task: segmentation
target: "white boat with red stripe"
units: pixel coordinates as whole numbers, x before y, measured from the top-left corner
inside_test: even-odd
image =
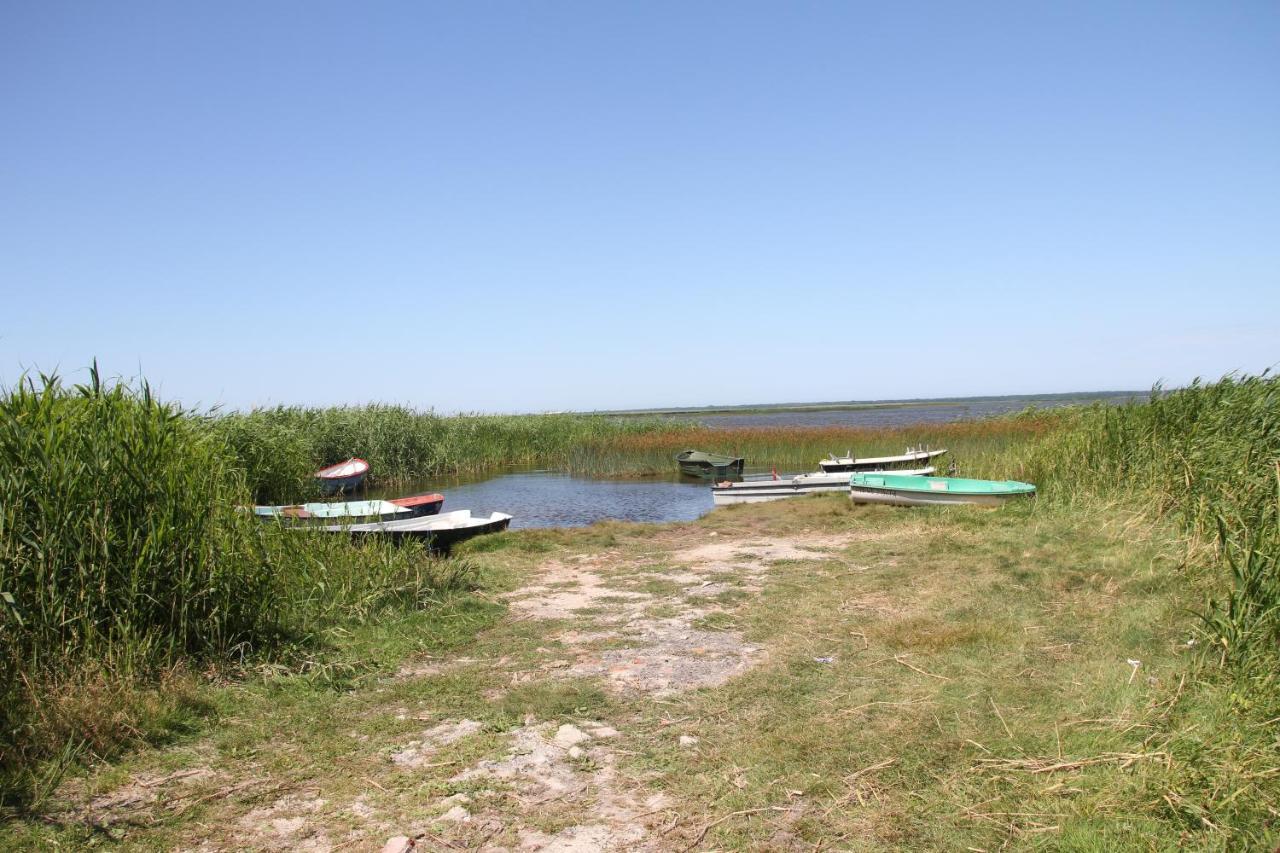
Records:
[[[332,494],[357,490],[362,485],[370,469],[369,463],[361,458],[353,458],[322,469],[314,474],[320,484],[321,490],[324,494]]]

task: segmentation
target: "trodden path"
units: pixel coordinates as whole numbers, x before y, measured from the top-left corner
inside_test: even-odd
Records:
[[[660,526],[609,523],[571,531],[524,531],[476,540],[463,553],[477,567],[482,588],[328,638],[333,646],[310,666],[192,691],[213,708],[198,734],[68,779],[38,823],[28,821],[7,847],[98,842],[145,850],[414,850],[591,851],[998,849],[1017,847],[1144,847],[1152,831],[1177,839],[1183,823],[1162,823],[1166,801],[1153,794],[1181,783],[1175,744],[1195,727],[1175,711],[1185,701],[1186,611],[1195,590],[1170,579],[1183,554],[1181,543],[1135,529],[1108,507],[1094,514],[1023,507],[922,512],[856,507],[835,495],[718,510],[695,523]]]
[[[681,734],[678,722],[658,717],[656,730],[633,732],[640,705],[666,702],[684,692],[721,685],[768,659],[769,648],[747,641],[733,614],[760,593],[775,562],[829,560],[856,535],[802,532],[787,536],[722,533],[690,525],[622,536],[623,543],[578,554],[561,547],[535,561],[524,585],[501,596],[507,614],[471,646],[454,655],[407,661],[397,672],[319,709],[291,706],[267,743],[200,742],[167,750],[140,768],[68,790],[62,821],[85,821],[119,840],[197,850],[478,849],[492,851],[669,850],[696,846],[707,827],[663,790],[662,771],[635,761],[634,737],[666,737],[672,750],[697,750],[697,738]]]

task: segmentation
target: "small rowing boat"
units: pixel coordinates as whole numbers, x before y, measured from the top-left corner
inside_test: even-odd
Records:
[[[850,498],[857,503],[878,503],[902,506],[922,506],[968,504],[999,506],[1013,499],[1034,497],[1036,489],[1035,485],[1014,481],[997,481],[944,477],[912,477],[899,474],[864,474],[853,474],[850,480]]]
[[[720,477],[741,476],[745,465],[745,458],[688,449],[678,454],[674,457],[682,474],[707,479]]]
[[[819,462],[819,466],[822,471],[830,473],[843,472],[849,473],[856,472],[886,471],[903,468],[918,468],[929,464],[938,457],[946,453],[946,449],[935,450],[908,448],[904,454],[896,456],[855,458],[848,455],[841,457],[832,456]]]
[[[412,517],[418,517],[439,514],[444,501],[444,495],[437,493],[431,493],[406,497],[389,499],[391,503],[409,510],[413,513]]]
[[[328,495],[356,490],[364,482],[370,467],[368,462],[359,458],[352,458],[345,461],[322,469],[316,472],[314,476],[319,482],[322,493]]]
[[[383,536],[397,542],[407,538],[422,540],[432,550],[447,552],[456,543],[476,536],[506,530],[512,519],[511,515],[494,511],[490,516],[473,516],[470,510],[457,510],[436,516],[371,523],[327,526],[320,529],[332,532],[343,532],[358,536]]]
[[[293,505],[273,506],[254,506],[253,513],[260,518],[296,522],[323,521],[372,521],[414,517],[413,510],[388,501],[378,500],[341,502],[316,502]]]
[[[846,473],[815,472],[778,478],[751,478],[738,482],[725,481],[716,483],[712,488],[713,505],[718,506],[769,501],[825,492],[848,492],[850,475]],[[900,475],[923,476],[934,473],[933,466],[918,469],[897,471]]]
[[[371,522],[409,519],[438,514],[444,501],[443,494],[429,494],[389,500],[376,500],[337,502],[318,502],[279,506],[257,506],[253,508],[254,514],[261,518],[292,522]]]

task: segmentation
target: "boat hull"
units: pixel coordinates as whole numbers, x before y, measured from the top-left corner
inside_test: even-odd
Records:
[[[715,478],[742,477],[746,458],[712,453],[690,449],[681,452],[674,457],[680,471],[683,475],[705,479]]]
[[[398,542],[411,539],[423,542],[430,550],[446,553],[457,543],[480,535],[499,532],[507,529],[512,519],[509,514],[494,512],[489,517],[473,516],[469,510],[459,510],[437,516],[367,524],[333,525],[322,528],[327,531],[346,533],[356,537],[376,536]]]
[[[712,489],[713,505],[720,506],[771,501],[827,492],[848,493],[850,476],[843,473],[812,473],[774,480],[750,480],[732,483],[716,484]],[[925,476],[934,473],[935,468],[928,467],[919,469],[896,471],[900,475]]]
[[[265,520],[273,520],[284,524],[343,523],[365,523],[414,518],[413,510],[387,501],[371,500],[327,503],[321,502],[280,506],[257,506],[253,508],[254,515]]]
[[[436,515],[440,512],[444,501],[444,496],[437,493],[432,494],[392,499],[389,502],[405,509],[412,514],[406,517],[413,518]]]
[[[367,472],[342,478],[318,478],[321,493],[325,495],[332,495],[353,492],[359,489],[367,476]]]
[[[738,459],[723,465],[715,465],[703,462],[678,462],[681,474],[702,479],[710,479],[720,477],[742,476],[745,463],[745,459]]]
[[[857,503],[886,504],[900,506],[935,506],[958,505],[999,506],[1009,502],[1034,496],[1036,489],[1034,485],[1015,481],[997,481],[947,477],[929,478],[915,478],[888,472],[879,475],[867,474],[855,474],[850,477],[850,499]]]
[[[849,493],[852,502],[866,504],[882,504],[900,506],[938,506],[959,505],[1000,506],[1011,501],[1024,500],[1030,496],[1013,494],[1005,495],[973,495],[933,493],[892,489],[851,488]]]
[[[888,472],[910,474],[908,470],[900,470],[929,464],[938,457],[946,453],[946,449],[914,451],[898,456],[890,457],[853,458],[849,457],[819,461],[819,467],[824,473],[865,473]]]
[[[344,462],[333,465],[316,472],[315,476],[322,494],[329,495],[351,492],[360,488],[366,479],[370,466],[364,459],[352,458]]]

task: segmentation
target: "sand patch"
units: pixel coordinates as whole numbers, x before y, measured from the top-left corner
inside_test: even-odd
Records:
[[[529,723],[511,730],[508,752],[503,758],[484,760],[454,776],[451,781],[471,783],[489,781],[509,791],[526,813],[533,809],[562,816],[570,825],[552,833],[526,827],[518,828],[516,851],[599,851],[655,849],[648,821],[669,805],[664,794],[647,794],[617,772],[614,752],[606,742],[619,732],[596,721],[580,721],[576,724]],[[479,806],[475,813],[467,812],[468,823],[477,823],[491,828],[504,817]],[[489,845],[480,848],[495,851],[512,848]],[[458,824],[457,833],[465,835],[468,827]]]
[[[403,748],[391,755],[391,761],[400,767],[409,768],[419,767],[425,764],[439,747],[455,742],[480,732],[484,726],[481,722],[465,719],[457,722],[443,722],[421,733],[420,738],[412,741]]]

